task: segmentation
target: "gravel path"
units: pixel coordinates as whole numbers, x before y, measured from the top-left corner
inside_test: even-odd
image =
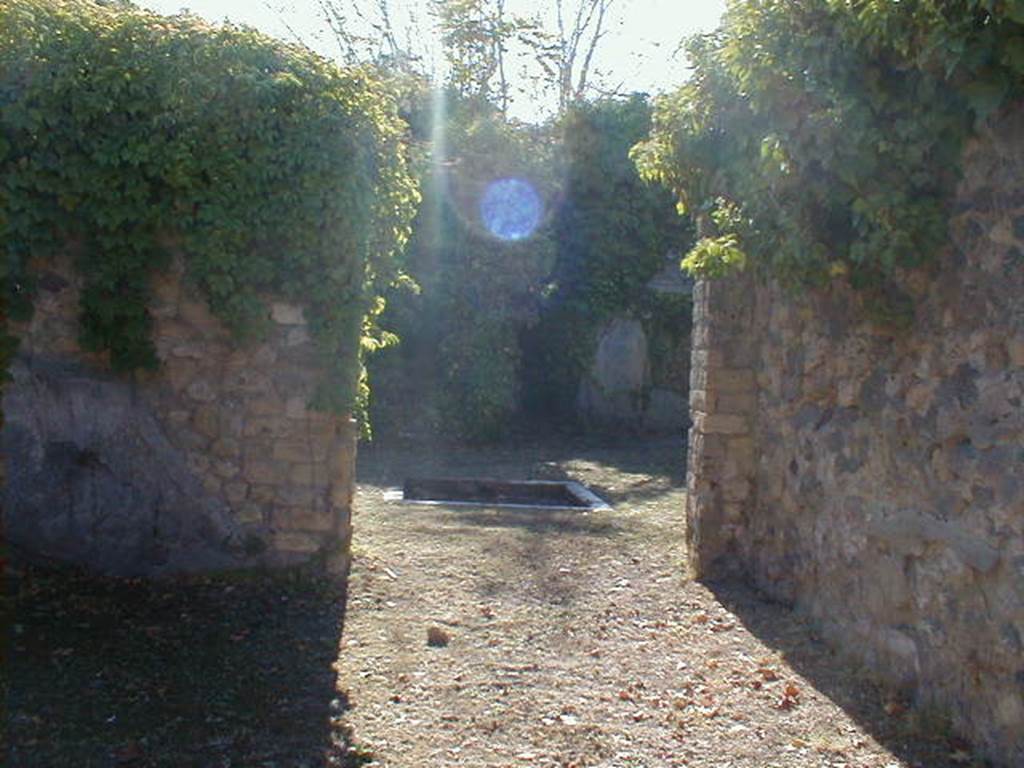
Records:
[[[526,445],[498,450],[365,450],[360,459],[354,562],[338,678],[351,707],[344,717],[373,766],[595,766],[622,767],[689,766],[874,768],[971,764],[971,758],[934,723],[925,723],[837,658],[791,613],[735,585],[710,588],[683,578],[682,446],[666,441],[623,446]],[[613,510],[590,513],[409,506],[384,499],[384,491],[411,474],[515,478],[573,478],[588,484],[614,505]]]

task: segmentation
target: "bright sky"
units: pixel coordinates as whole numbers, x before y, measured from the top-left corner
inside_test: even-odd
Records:
[[[600,82],[604,87],[653,93],[667,90],[687,77],[686,63],[678,48],[679,42],[689,35],[715,28],[723,11],[726,0],[615,0],[606,38],[600,43],[593,67],[603,75]],[[277,37],[294,40],[296,35],[307,45],[328,57],[336,54],[337,46],[326,27],[317,0],[140,0],[140,5],[165,14],[173,14],[184,8],[212,21],[228,20],[252,26]],[[528,15],[553,12],[551,0],[507,0],[507,12]],[[426,18],[424,0],[390,0],[399,33],[407,26],[396,17],[406,18],[409,12],[418,10],[421,18]],[[522,98],[514,111],[525,120],[535,117],[545,108]],[[377,0],[362,0],[363,5],[374,8]],[[567,7],[573,7],[573,0],[568,0]]]

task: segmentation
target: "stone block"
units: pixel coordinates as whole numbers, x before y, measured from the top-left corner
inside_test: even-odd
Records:
[[[215,336],[224,334],[226,330],[221,322],[212,314],[207,303],[204,299],[196,299],[183,297],[178,306],[180,316],[184,322],[208,336]]]
[[[213,455],[223,459],[232,459],[238,457],[241,451],[241,447],[239,441],[233,438],[226,437],[216,440],[211,447],[211,451]]]
[[[291,463],[303,463],[327,460],[334,440],[314,435],[309,435],[304,438],[292,438],[279,440],[274,443],[272,453],[274,459]]]
[[[924,412],[930,403],[934,389],[929,383],[917,383],[908,388],[905,397],[905,401],[908,407],[920,413]]]
[[[194,452],[187,455],[187,465],[192,472],[198,475],[202,475],[209,470],[211,462],[208,456],[203,452]]]
[[[240,468],[238,464],[234,461],[222,459],[218,459],[213,462],[213,470],[214,474],[223,479],[230,479],[238,475]]]
[[[226,391],[252,395],[268,396],[274,391],[270,377],[261,371],[244,368],[239,368],[229,372],[224,380],[224,387]]]
[[[252,416],[244,423],[243,436],[251,438],[255,437],[276,438],[288,436],[295,430],[294,422],[290,422],[284,415]]]
[[[248,496],[250,501],[259,504],[273,504],[276,500],[276,485],[251,485]]]
[[[186,360],[174,360],[173,363],[169,363],[164,366],[165,380],[173,392],[177,393],[181,393],[188,388],[198,374],[199,369],[197,365],[194,361]]]
[[[708,372],[708,390],[716,390],[720,393],[738,393],[755,392],[757,388],[755,373],[751,370],[740,368],[722,368]]]
[[[285,403],[277,397],[272,396],[256,397],[248,401],[246,405],[246,409],[249,413],[260,416],[279,415],[285,411]]]
[[[322,503],[324,493],[322,489],[315,488],[304,486],[286,486],[278,486],[276,490],[276,498],[278,502],[288,507],[314,507],[318,502]]]
[[[322,546],[324,541],[322,535],[298,531],[279,531],[272,534],[272,548],[281,552],[309,554],[317,552]]]
[[[306,321],[303,308],[297,305],[281,302],[273,302],[271,306],[271,316],[274,322],[283,325],[305,325]]]
[[[272,344],[267,343],[257,346],[252,353],[252,365],[259,366],[265,368],[272,365],[277,362],[279,356],[278,351]]]
[[[173,443],[179,448],[187,451],[198,452],[205,448],[210,443],[208,439],[193,430],[186,427],[177,427],[168,429],[168,435]]]
[[[212,357],[208,352],[202,343],[194,341],[187,341],[175,344],[170,351],[172,356],[180,358],[186,358],[198,360],[208,359]]]
[[[179,276],[171,273],[163,273],[155,276],[151,282],[151,293],[154,303],[158,305],[177,305],[181,296],[181,282]]]
[[[736,477],[723,482],[721,485],[723,497],[727,502],[738,502],[743,501],[749,498],[751,494],[751,481],[745,477]]]
[[[709,413],[696,415],[693,422],[704,434],[714,434],[735,435],[749,433],[750,429],[747,417],[738,415],[730,414]]]
[[[224,497],[232,504],[238,504],[246,499],[249,489],[249,484],[242,482],[229,482],[224,485]]]
[[[293,419],[301,419],[305,417],[307,413],[307,402],[305,397],[288,397],[286,403],[285,412],[287,417]]]
[[[244,475],[250,482],[271,485],[283,481],[287,473],[288,466],[280,462],[261,459],[250,459],[245,462]]]
[[[919,556],[931,544],[941,544],[949,547],[962,562],[981,573],[989,573],[999,561],[999,551],[985,541],[982,537],[958,524],[910,510],[904,510],[890,516],[869,518],[866,529],[869,536],[873,536],[883,541],[892,552]]]
[[[710,348],[700,348],[692,350],[691,357],[691,366],[694,368],[702,368],[706,370],[716,370],[725,367],[725,357],[722,349]]]
[[[288,474],[289,482],[294,485],[305,486],[326,486],[328,478],[327,463],[310,463],[308,464],[294,464],[290,466]]]
[[[212,475],[206,474],[202,479],[204,490],[211,495],[216,496],[220,496],[222,491],[222,485],[219,479]]]
[[[337,508],[345,510],[351,510],[353,499],[354,485],[344,482],[335,482],[330,485],[329,492],[329,498],[332,505]]]
[[[754,440],[750,437],[729,437],[725,443],[725,452],[727,456],[735,460],[739,466],[750,468],[752,469],[756,463],[757,454]]]
[[[182,341],[196,338],[196,331],[190,326],[182,322],[168,319],[162,319],[156,324],[155,335],[158,340],[164,340],[172,342],[171,346]]]
[[[243,436],[245,424],[245,414],[238,408],[230,404],[230,401],[225,400],[221,402],[219,418],[219,427],[221,436],[239,438]]]
[[[193,417],[193,426],[196,431],[208,438],[213,439],[219,436],[220,432],[220,416],[218,406],[207,403],[196,408]]]
[[[729,392],[723,391],[715,396],[712,410],[717,413],[746,415],[755,413],[757,408],[757,395],[755,391],[743,392]]]
[[[340,439],[339,435],[344,431],[339,417],[335,414],[307,411],[303,418],[301,427],[303,434],[316,436],[318,438],[334,442]]]
[[[203,403],[210,403],[216,400],[217,396],[216,388],[207,380],[202,378],[193,381],[188,385],[186,391],[188,396],[195,401]]]
[[[286,346],[291,347],[301,346],[307,344],[312,340],[308,330],[304,327],[297,327],[289,330],[286,339]]]
[[[837,404],[843,407],[849,407],[856,404],[860,387],[857,381],[847,379],[839,382],[837,388]]]
[[[256,524],[263,524],[265,521],[265,511],[263,505],[249,502],[251,503],[242,503],[235,507],[235,515],[238,522],[249,525]]]
[[[1024,334],[1007,340],[1007,355],[1011,364],[1015,367],[1020,368],[1024,368]]]
[[[317,531],[327,533],[332,532],[336,527],[336,515],[329,509],[322,506],[318,509],[313,509],[306,507],[280,507],[274,510],[273,517],[275,526],[282,530]]]

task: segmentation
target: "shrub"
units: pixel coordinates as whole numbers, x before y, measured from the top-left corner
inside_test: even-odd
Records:
[[[657,103],[651,138],[637,146],[633,154],[643,174],[674,189],[681,208],[700,220],[702,236],[683,262],[695,274],[714,277],[751,263],[792,284],[812,285],[843,276],[891,309],[903,304],[890,279],[898,269],[925,265],[946,240],[946,208],[958,174],[962,146],[973,125],[1024,91],[1024,2],[1020,0],[813,0],[738,0],[730,5],[718,32],[693,39],[688,46],[695,70],[690,82]]]
[[[528,408],[537,415],[564,420],[572,420],[579,382],[595,351],[598,331],[616,314],[630,314],[642,320],[649,334],[658,326],[679,336],[688,334],[689,322],[678,322],[688,314],[668,301],[659,301],[646,286],[652,277],[665,266],[668,253],[682,251],[690,239],[690,221],[678,215],[671,194],[660,186],[643,182],[629,156],[630,147],[649,134],[652,109],[643,95],[621,99],[609,98],[575,105],[565,114],[560,129],[566,174],[562,203],[555,216],[556,262],[545,287],[540,323],[523,337],[529,362],[523,369]]]
[[[508,123],[490,107],[447,94],[445,110],[433,110],[425,93],[417,110],[443,115],[443,123],[432,132],[431,161],[425,169],[424,200],[416,220],[408,252],[409,273],[419,285],[418,293],[392,292],[383,322],[395,328],[404,343],[383,352],[369,363],[374,389],[373,421],[391,432],[412,421],[429,431],[468,441],[497,439],[507,432],[520,403],[519,373],[521,362],[519,333],[536,322],[541,288],[554,260],[550,222],[542,218],[532,236],[504,241],[489,232],[481,216],[481,203],[490,182],[514,177],[530,183],[548,212],[556,202],[559,176],[554,163],[553,141],[542,131]],[[414,115],[413,126],[424,122]]]
[[[148,307],[150,274],[167,264],[166,240],[177,240],[185,254],[189,274],[205,294],[214,313],[239,334],[258,333],[264,311],[260,296],[268,293],[305,304],[327,374],[317,404],[337,411],[351,408],[356,396],[360,328],[370,330],[382,303],[374,297],[399,276],[396,255],[407,236],[418,193],[405,167],[402,126],[388,90],[368,70],[341,70],[304,49],[279,43],[248,28],[210,26],[188,15],[166,18],[124,5],[106,6],[83,0],[0,0],[0,236],[4,250],[2,286],[11,313],[24,317],[33,297],[28,257],[55,252],[72,240],[81,245],[77,266],[85,280],[81,303],[81,341],[87,349],[107,352],[115,370],[156,365]]]

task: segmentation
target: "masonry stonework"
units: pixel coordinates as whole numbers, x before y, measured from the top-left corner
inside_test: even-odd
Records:
[[[347,570],[356,434],[352,418],[316,412],[309,407],[318,375],[316,356],[302,307],[267,300],[267,330],[258,343],[239,344],[208,310],[204,299],[191,294],[181,261],[154,280],[151,310],[160,369],[124,377],[110,373],[104,357],[83,352],[78,343],[78,299],[81,283],[68,255],[35,264],[39,291],[32,321],[13,327],[21,342],[3,402],[7,420],[0,439],[7,463],[4,509],[5,532],[14,547],[35,558],[74,562],[109,573],[152,575],[206,569],[288,565],[316,561],[341,574]]]
[[[998,765],[1024,765],[1024,108],[993,124],[966,152],[964,175],[950,227],[952,242],[933,272],[903,275],[903,286],[914,299],[916,317],[910,331],[885,330],[867,320],[858,295],[841,286],[799,295],[748,276],[699,286],[695,305],[689,470],[688,534],[694,571],[705,578],[739,571],[770,595],[789,602],[815,619],[827,637],[895,685],[913,693],[917,704],[950,714],[954,726]]]

